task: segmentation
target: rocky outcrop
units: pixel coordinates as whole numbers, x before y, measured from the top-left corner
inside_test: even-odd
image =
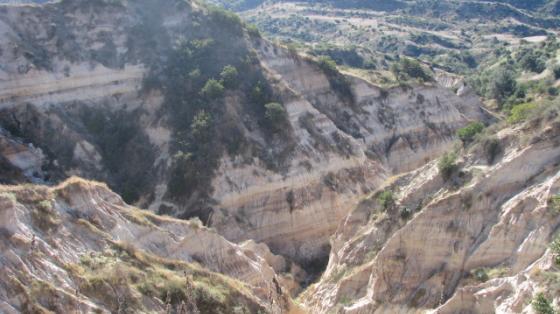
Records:
[[[505,151],[501,159],[494,164],[488,164],[486,156],[476,148],[466,155],[460,164],[461,170],[453,182],[443,182],[434,163],[396,179],[387,185],[395,193],[396,204],[384,212],[375,196],[363,202],[342,223],[332,241],[333,246],[328,267],[320,282],[309,289],[302,298],[313,312],[326,312],[338,307],[343,313],[366,313],[401,310],[409,311],[435,309],[437,313],[475,312],[530,312],[530,301],[536,293],[555,283],[545,281],[540,273],[556,273],[547,248],[560,224],[560,216],[551,206],[550,199],[559,193],[560,124],[556,121],[553,113],[526,126],[502,130],[498,135]],[[482,274],[489,274],[490,280],[482,284],[476,281]],[[521,132],[529,140],[521,140],[515,136]]]
[[[3,172],[3,183],[7,183],[24,182],[28,180],[36,180],[39,178],[43,177],[42,168],[45,157],[42,151],[31,144],[26,145],[23,141],[12,136],[6,131],[0,128],[0,166]]]
[[[241,247],[229,242],[197,221],[186,221],[157,216],[127,205],[104,185],[76,178],[72,178],[53,189],[40,186],[13,187],[0,186],[0,246],[3,252],[0,261],[2,266],[0,290],[0,310],[4,313],[30,312],[34,308],[42,308],[57,312],[88,311],[115,312],[118,305],[122,311],[147,312],[163,312],[166,306],[165,294],[172,295],[173,308],[178,307],[185,296],[182,291],[192,292],[182,285],[186,276],[192,276],[196,301],[200,307],[205,306],[205,285],[222,291],[214,292],[216,310],[222,311],[221,307],[234,305],[252,312],[263,311],[278,313],[287,311],[291,305],[278,276],[259,251],[247,246]],[[151,284],[159,291],[154,295],[149,292]],[[180,280],[175,288],[168,285],[174,280]],[[119,278],[105,278],[106,272]],[[163,278],[151,278],[155,272]],[[233,279],[221,277],[215,273],[221,273]],[[103,291],[95,291],[96,284]],[[113,274],[113,266],[119,271]]]

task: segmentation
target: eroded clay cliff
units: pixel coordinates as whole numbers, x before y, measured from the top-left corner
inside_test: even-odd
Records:
[[[340,225],[332,241],[332,249],[328,267],[320,282],[310,288],[301,298],[313,312],[328,312],[338,309],[341,313],[408,312],[433,310],[437,313],[482,313],[495,312],[512,313],[531,312],[531,301],[538,291],[547,291],[557,303],[557,279],[558,269],[548,248],[558,229],[560,219],[550,200],[559,193],[560,127],[558,120],[558,104],[525,125],[505,128],[497,134],[495,145],[501,146],[490,159],[481,144],[466,151],[460,161],[455,177],[448,181],[442,179],[435,162],[387,182],[385,189],[394,191],[395,203],[386,208],[381,205],[377,194],[363,201]]]
[[[275,100],[281,102],[288,115],[285,135],[271,134],[255,121],[259,116],[244,104],[251,99],[244,90],[227,90],[223,101],[215,104],[219,108],[218,123],[214,133],[219,140],[209,166],[194,166],[204,171],[195,187],[172,196],[174,166],[184,132],[171,122],[177,115],[169,86],[148,83],[164,80],[167,60],[174,56],[176,43],[184,37],[207,36],[225,31],[215,26],[224,16],[215,17],[197,2],[168,1],[156,6],[148,1],[109,3],[102,1],[85,2],[74,0],[44,5],[2,6],[0,13],[1,46],[6,48],[0,58],[7,66],[0,69],[0,96],[1,124],[13,139],[42,150],[43,158],[35,160],[32,166],[44,171],[26,171],[35,180],[57,182],[73,174],[105,181],[128,200],[161,213],[184,217],[197,216],[234,243],[250,239],[268,244],[273,252],[284,255],[311,270],[321,268],[329,253],[329,239],[337,225],[364,195],[375,189],[390,176],[413,169],[436,157],[450,147],[456,130],[470,121],[485,119],[477,98],[463,89],[458,95],[436,83],[383,89],[355,77],[345,77],[346,87],[337,91],[330,78],[315,62],[242,31],[228,35],[242,53],[248,53],[241,62],[228,48],[214,47],[219,56],[247,67],[248,87],[258,86],[264,79]],[[221,147],[238,138],[242,148],[234,152]],[[186,81],[177,83],[185,89],[193,83]],[[205,41],[194,39],[190,43],[203,46]]]

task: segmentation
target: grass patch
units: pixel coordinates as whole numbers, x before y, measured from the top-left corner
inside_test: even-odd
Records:
[[[194,302],[201,313],[233,313],[237,311],[244,313],[253,313],[263,309],[248,296],[251,294],[244,284],[228,277],[205,270],[197,265],[175,260],[166,259],[138,250],[129,243],[119,242],[113,242],[111,248],[101,253],[90,253],[81,256],[79,263],[75,264],[65,265],[65,269],[74,277],[79,278],[80,292],[94,299],[108,308],[113,312],[123,311],[142,312],[146,311],[143,300],[146,297],[160,300],[164,303],[169,303],[174,307],[182,303]]]

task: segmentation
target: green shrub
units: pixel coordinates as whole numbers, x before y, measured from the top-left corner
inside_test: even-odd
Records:
[[[337,68],[336,64],[334,60],[328,56],[320,56],[318,59],[318,64],[321,69],[328,75],[337,72]]]
[[[522,122],[527,119],[531,112],[532,112],[536,109],[537,105],[533,103],[524,103],[515,106],[512,108],[509,116],[507,120],[510,123],[517,123]]]
[[[488,163],[491,164],[493,163],[495,159],[501,151],[501,146],[500,142],[497,137],[493,136],[495,137],[490,137],[482,139],[482,147],[486,156]]]
[[[200,92],[201,96],[202,96],[209,99],[217,99],[222,97],[224,93],[224,86],[218,81],[214,79],[209,79],[201,90]]]
[[[555,314],[555,312],[552,306],[551,301],[547,299],[543,293],[538,293],[533,299],[531,303],[533,309],[536,313],[541,314]]]
[[[456,161],[457,157],[455,153],[451,152],[452,153],[447,153],[445,154],[439,159],[438,164],[438,169],[440,174],[444,180],[445,181],[449,180],[457,168]]]
[[[485,282],[489,280],[489,277],[485,269],[481,268],[479,268],[474,270],[473,275],[475,279],[481,282]]]
[[[550,246],[551,250],[554,255],[556,264],[560,266],[560,236],[558,236],[551,244]]]
[[[407,207],[402,207],[399,212],[401,219],[406,220],[411,217],[412,213],[412,210]]]
[[[249,36],[256,38],[260,38],[261,36],[260,32],[256,25],[252,24],[248,24],[250,25],[246,25],[246,29]]]
[[[554,78],[557,80],[560,79],[560,66],[555,66],[553,69]]]
[[[270,126],[273,130],[278,131],[282,129],[282,127],[286,125],[287,121],[287,113],[283,106],[278,103],[273,102],[265,105],[265,115],[266,119]]]
[[[377,200],[383,209],[383,210],[387,210],[388,209],[394,204],[394,200],[392,191],[388,190],[382,192],[377,196]]]
[[[484,128],[484,124],[480,122],[473,122],[466,126],[467,127],[462,128],[457,131],[457,135],[461,140],[464,144],[469,143],[473,141],[475,136],[476,135],[480,133]]]
[[[320,69],[324,72],[328,79],[331,87],[337,94],[350,103],[354,103],[354,96],[350,84],[345,76],[339,72],[338,72],[336,64],[334,60],[327,56],[319,56],[317,63]]]
[[[206,111],[202,110],[195,115],[191,124],[191,133],[193,137],[198,143],[205,142],[210,140],[211,126],[211,117]]]
[[[238,85],[238,72],[236,68],[233,66],[229,65],[224,67],[220,75],[223,85],[228,88],[236,88]]]
[[[209,15],[214,22],[218,25],[220,29],[234,34],[238,35],[242,34],[243,24],[240,18],[237,14],[214,5],[208,5],[208,11]]]
[[[559,194],[552,196],[549,201],[549,205],[552,211],[553,211],[560,214],[560,194]]]

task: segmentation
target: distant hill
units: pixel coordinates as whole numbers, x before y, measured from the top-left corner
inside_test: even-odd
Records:
[[[221,5],[229,9],[237,11],[243,11],[252,9],[266,2],[306,2],[322,4],[329,4],[336,7],[343,8],[362,8],[383,11],[392,11],[416,5],[430,5],[435,2],[427,0],[414,1],[406,0],[381,0],[377,1],[361,0],[329,0],[325,1],[313,0],[300,0],[296,1],[290,0],[268,1],[264,0],[208,0],[209,2]],[[518,0],[496,0],[492,1],[482,1],[488,3],[496,3],[507,4],[519,9],[534,11],[541,11],[549,13],[558,14],[560,6],[560,1],[556,0],[536,0],[532,1]],[[451,2],[455,3],[458,1],[450,1],[445,0],[437,2],[442,3]],[[481,2],[477,1],[463,0],[458,2]]]

